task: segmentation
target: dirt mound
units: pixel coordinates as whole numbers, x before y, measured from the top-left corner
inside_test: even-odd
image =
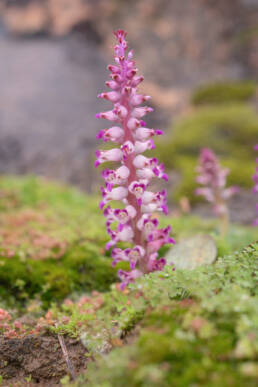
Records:
[[[19,382],[19,386],[26,385],[30,382],[30,386],[36,385],[39,386],[55,386],[60,385],[59,382],[62,377],[68,374],[66,363],[61,348],[58,337],[52,335],[47,334],[38,336],[34,335],[19,339],[10,339],[0,338],[0,373],[3,378],[3,385],[16,385],[15,383]],[[85,355],[86,351],[82,344],[77,340],[66,337],[65,342],[71,363],[76,374],[85,369],[87,361]]]

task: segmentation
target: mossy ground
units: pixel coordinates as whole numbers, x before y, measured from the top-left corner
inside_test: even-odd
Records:
[[[97,317],[107,323],[103,325],[110,331],[104,335],[100,329],[98,338],[109,338],[109,342],[114,349],[107,356],[98,355],[100,348],[92,335],[87,336],[84,344],[92,344],[96,362],[89,365],[85,376],[81,376],[75,385],[79,387],[84,385],[104,387],[141,386],[214,386],[229,386],[236,387],[256,385],[258,373],[257,361],[258,351],[258,317],[257,290],[258,248],[257,242],[241,252],[219,258],[215,264],[189,271],[173,271],[169,267],[162,273],[154,273],[137,281],[128,294],[117,295],[114,291],[110,299],[106,299],[105,315],[99,310]],[[138,327],[127,344],[123,345],[117,340],[118,334],[135,326],[138,320]],[[111,329],[112,324],[108,323],[111,319],[115,330]]]
[[[107,239],[106,234],[99,229],[104,230],[104,221],[96,209],[98,204],[96,199],[88,197],[76,190],[33,177],[26,178],[1,178],[0,183],[1,200],[0,225],[0,296],[12,303],[18,300],[23,302],[33,297],[38,297],[46,305],[53,301],[62,300],[72,292],[86,292],[94,289],[102,291],[107,290],[115,280],[116,275],[109,259],[105,257],[103,248]]]
[[[87,292],[93,290],[106,291],[116,279],[116,271],[111,266],[111,262],[104,248],[108,238],[105,232],[104,218],[98,210],[98,200],[93,197],[87,196],[75,189],[63,186],[34,177],[26,178],[4,178],[0,180],[1,203],[2,209],[0,213],[0,296],[12,304],[19,300],[23,303],[28,299],[35,297],[39,299],[47,306],[52,302],[61,300],[73,292]],[[213,234],[218,241],[218,247],[224,253],[242,247],[252,240],[252,228],[232,227],[227,240],[220,241],[217,232],[217,226],[216,221],[203,221],[197,217],[179,217],[174,219],[160,218],[161,224],[172,224],[176,236],[205,230]],[[167,246],[161,253],[165,253]]]
[[[194,105],[215,104],[220,104],[236,102],[244,102],[249,100],[254,96],[257,86],[256,82],[250,81],[227,81],[223,82],[215,83],[208,85],[201,86],[195,90],[192,97],[192,101]]]
[[[205,220],[194,216],[160,217],[161,225],[172,224],[175,239],[202,231],[213,236],[217,245],[219,258],[214,265],[205,266],[191,271],[172,271],[170,266],[163,272],[153,274],[138,280],[131,290],[119,291],[116,284],[116,270],[111,267],[111,261],[104,249],[107,239],[104,227],[104,220],[98,209],[98,198],[87,196],[74,189],[33,177],[21,178],[1,178],[0,185],[1,204],[0,221],[1,252],[0,281],[0,307],[8,309],[11,317],[6,320],[11,329],[8,334],[23,337],[37,326],[44,330],[79,338],[87,349],[88,357],[95,359],[95,363],[90,365],[85,376],[81,374],[76,386],[113,386],[212,386],[254,386],[257,373],[257,331],[258,327],[257,292],[258,244],[244,248],[257,239],[257,229],[238,225],[231,226],[227,238],[220,238],[217,220]],[[66,377],[62,383],[70,383]],[[167,248],[161,251],[162,255],[166,253]],[[0,326],[4,333],[7,327]]]
[[[220,159],[222,164],[230,168],[230,172],[227,183],[250,189],[253,183],[251,177],[254,171],[255,152],[252,148],[257,141],[258,125],[258,115],[251,105],[247,103],[245,98],[255,92],[255,85],[251,83],[224,83],[204,86],[193,95],[193,100],[196,105],[190,112],[182,117],[172,126],[165,139],[160,141],[157,147],[158,156],[165,164],[167,168],[177,172],[180,177],[177,186],[173,188],[172,194],[174,199],[178,199],[183,196],[187,196],[192,202],[201,200],[193,194],[197,186],[195,182],[197,159],[202,147],[208,147],[212,148]]]

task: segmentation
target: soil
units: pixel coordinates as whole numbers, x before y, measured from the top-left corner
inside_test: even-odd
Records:
[[[2,386],[47,386],[51,387],[60,385],[60,379],[68,374],[66,362],[61,349],[57,335],[44,334],[39,336],[31,335],[24,338],[20,338],[10,339],[0,338],[0,374],[3,378],[3,382]],[[76,376],[86,368],[88,360],[85,356],[86,350],[80,341],[67,337],[64,338],[72,367]]]

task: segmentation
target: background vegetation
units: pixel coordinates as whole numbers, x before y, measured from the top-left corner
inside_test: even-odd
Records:
[[[199,88],[193,95],[193,102],[196,106],[190,112],[179,118],[168,133],[165,139],[159,143],[158,150],[159,156],[168,168],[179,173],[179,181],[172,193],[176,199],[186,195],[192,201],[200,200],[193,195],[196,187],[195,178],[195,169],[199,152],[202,147],[210,147],[217,153],[221,160],[222,164],[230,168],[231,172],[228,179],[229,184],[233,184],[249,189],[253,183],[251,178],[254,168],[255,151],[253,151],[253,144],[257,143],[258,123],[258,116],[252,104],[248,101],[255,91],[255,84],[251,82],[245,83],[230,83],[226,82]]]

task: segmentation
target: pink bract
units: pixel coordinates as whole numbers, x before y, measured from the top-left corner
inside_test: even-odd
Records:
[[[154,148],[153,136],[162,135],[162,130],[146,128],[146,123],[140,119],[154,110],[147,106],[138,106],[150,99],[150,96],[137,94],[137,87],[143,81],[143,77],[137,75],[137,69],[133,60],[133,51],[127,52],[126,32],[122,30],[114,31],[117,42],[114,48],[115,54],[115,65],[108,65],[111,80],[105,83],[113,91],[101,93],[97,96],[114,104],[113,109],[105,112],[98,113],[95,117],[106,119],[116,124],[110,128],[101,130],[97,136],[104,141],[110,141],[117,144],[115,148],[108,150],[100,150],[96,152],[97,159],[94,166],[97,166],[107,161],[119,162],[120,166],[113,170],[107,169],[102,173],[105,183],[105,188],[101,186],[102,198],[100,208],[104,210],[107,231],[111,238],[106,247],[112,249],[113,266],[122,261],[129,261],[130,271],[119,270],[118,275],[122,282],[121,287],[123,288],[138,277],[150,272],[163,269],[166,263],[165,258],[158,258],[158,251],[164,244],[176,242],[169,236],[170,227],[158,229],[158,221],[152,214],[158,211],[167,214],[166,191],[153,192],[148,188],[153,177],[161,178],[167,181],[168,177],[164,172],[164,166],[158,163],[158,159],[145,157],[141,153]],[[123,209],[113,209],[109,206],[105,207],[108,202],[115,200],[123,202]],[[123,250],[115,245],[120,242],[129,242],[131,247]]]

